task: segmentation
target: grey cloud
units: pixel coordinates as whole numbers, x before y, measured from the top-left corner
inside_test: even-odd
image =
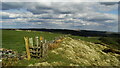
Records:
[[[88,3],[83,3],[85,4],[79,3],[64,3],[60,2],[56,3],[51,3],[51,5],[46,5],[39,2],[3,2],[2,5],[2,10],[17,9],[23,8],[28,10],[29,11],[33,12],[34,14],[49,13],[56,13],[69,14],[79,12],[83,12],[87,10],[85,9],[91,5]]]
[[[101,18],[103,19],[90,19],[86,21],[98,22],[103,22],[109,20],[115,20],[113,19],[107,19]]]
[[[18,9],[23,8],[23,4],[25,3],[13,2],[2,2],[2,10],[6,10],[13,9]]]
[[[106,6],[118,4],[118,2],[102,2],[99,4],[106,5]]]
[[[16,9],[21,9],[22,8],[32,12],[36,14],[41,13],[47,13],[48,11],[46,10],[50,10],[52,9],[48,6],[38,2],[2,2],[2,10]]]
[[[105,2],[101,3],[97,2],[93,3],[95,2],[91,3],[87,2],[79,3],[75,3],[69,2],[71,3],[58,2],[54,2],[49,5],[44,4],[39,2],[3,2],[2,5],[2,10],[17,9],[23,8],[26,9],[31,12],[35,14],[50,13],[55,13],[60,14],[58,13],[64,14],[68,14],[79,13],[94,11],[100,10],[100,11],[109,9],[113,10],[111,9],[117,8],[113,5],[115,4],[114,3],[110,3],[111,4],[114,4],[112,5],[110,5],[114,7],[115,8],[107,7],[106,5],[110,4],[108,2]],[[105,3],[105,6],[101,6],[102,5],[104,5]]]

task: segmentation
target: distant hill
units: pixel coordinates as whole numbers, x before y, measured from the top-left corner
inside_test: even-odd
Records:
[[[94,31],[86,30],[75,30],[61,29],[39,29],[31,28],[29,29],[18,29],[21,30],[29,30],[42,31],[50,32],[57,33],[69,34],[77,36],[81,36],[90,37],[99,37],[97,36],[102,37],[120,37],[120,33],[114,32],[98,31]],[[6,29],[9,30],[17,30],[15,29]]]

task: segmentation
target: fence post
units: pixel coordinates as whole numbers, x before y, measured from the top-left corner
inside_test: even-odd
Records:
[[[36,45],[38,48],[39,44],[39,38],[38,37],[39,36],[35,37]]]
[[[26,48],[27,55],[27,59],[30,60],[31,59],[30,55],[29,46],[29,42],[28,37],[24,37]]]
[[[41,57],[42,59],[43,55],[43,48],[44,40],[42,36],[40,36],[40,44],[41,42],[40,46],[41,50],[40,49]]]
[[[43,38],[44,37],[40,36],[40,40],[43,40]]]
[[[48,48],[46,40],[43,41],[42,50],[42,57],[46,57],[47,55],[47,50]]]
[[[39,57],[41,58],[42,54],[41,51],[42,53],[41,47],[42,49],[42,44],[41,40],[39,40],[40,44],[39,42],[40,47],[39,45],[40,49],[39,51],[40,53]]]
[[[42,50],[42,57],[46,56],[45,55],[45,40],[43,41]]]
[[[45,58],[47,56],[48,50],[48,44],[46,40],[45,41]]]
[[[39,56],[38,52],[40,51],[38,51],[39,49],[38,50],[39,44],[39,37],[37,36],[35,37],[36,45],[36,54],[38,58]]]
[[[32,47],[33,47],[33,38],[29,38],[29,46]]]

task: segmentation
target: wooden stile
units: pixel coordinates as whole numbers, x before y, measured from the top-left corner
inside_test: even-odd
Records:
[[[28,59],[29,61],[31,57],[42,58],[42,57],[46,57],[48,49],[48,45],[46,39],[45,41],[43,37],[37,37],[39,36],[35,37],[35,42],[34,40],[35,43],[33,45],[33,38],[24,37],[26,45],[25,43],[26,47],[26,50]]]

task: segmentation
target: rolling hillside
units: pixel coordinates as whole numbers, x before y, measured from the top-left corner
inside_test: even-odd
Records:
[[[108,53],[107,53],[102,50],[107,49],[108,49],[108,47],[98,44],[96,44],[80,40],[76,40],[69,37],[66,37],[59,47],[55,49],[50,51],[49,54],[49,55],[45,62],[37,63],[36,63],[33,65],[32,64],[28,66],[119,66],[120,66],[120,54],[112,53],[112,51]]]
[[[64,41],[61,43],[60,43],[59,47],[52,50],[49,50],[48,57],[47,57],[43,59],[31,59],[30,61],[24,60],[20,60],[16,62],[19,62],[14,64],[14,65],[23,66],[56,66],[120,66],[120,57],[119,42],[119,38],[114,38],[114,39],[111,37],[87,37],[77,36],[66,34],[58,33],[44,32],[40,31],[22,30],[2,30],[2,47],[7,49],[11,49],[19,53],[25,53],[25,49],[24,38],[22,37],[26,36],[31,37],[39,36],[43,36],[46,40],[51,41],[56,37],[67,35],[67,37],[64,37]],[[117,40],[114,40],[115,39]],[[109,40],[111,41],[108,41]]]

